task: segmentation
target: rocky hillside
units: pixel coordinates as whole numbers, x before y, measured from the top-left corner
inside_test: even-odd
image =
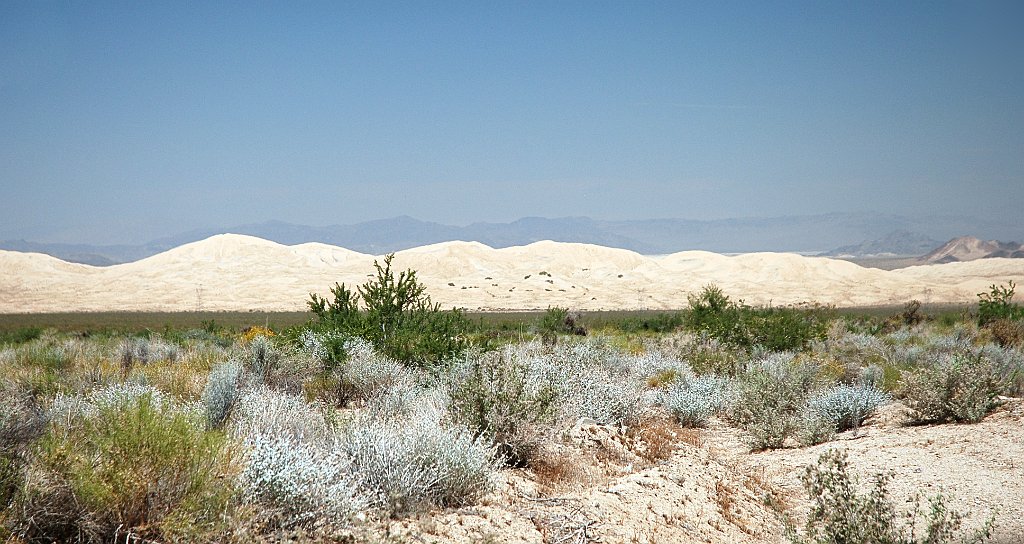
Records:
[[[994,240],[985,241],[971,236],[963,236],[951,240],[934,250],[921,257],[922,262],[937,264],[970,261],[985,258],[1024,258],[1024,248],[1017,242],[1002,242]]]

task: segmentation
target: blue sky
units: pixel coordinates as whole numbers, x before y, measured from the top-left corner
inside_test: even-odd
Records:
[[[860,211],[919,214],[948,213],[1014,219],[1024,200],[1024,2],[627,2],[393,3],[385,2],[199,3],[9,2],[0,2],[0,238],[99,243],[137,242],[190,229],[276,219],[315,226],[404,215],[451,224],[512,220],[525,216],[589,216],[602,219],[669,217],[702,219]]]

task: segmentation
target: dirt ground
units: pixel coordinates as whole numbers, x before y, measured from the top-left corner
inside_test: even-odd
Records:
[[[1024,543],[1024,409],[1022,399],[1010,399],[978,425],[903,426],[903,407],[897,403],[890,404],[859,429],[841,434],[833,441],[812,447],[750,453],[741,432],[717,420],[702,430],[682,429],[662,420],[625,432],[582,422],[565,432],[560,444],[545,454],[547,461],[539,470],[511,469],[504,471],[498,489],[478,505],[392,522],[382,529],[392,541],[420,542],[611,543],[785,543],[779,509],[799,523],[810,505],[799,479],[801,472],[829,448],[846,449],[852,469],[866,485],[873,473],[891,472],[890,490],[894,501],[910,511],[914,494],[919,494],[926,509],[927,499],[941,491],[952,498],[952,507],[966,514],[965,528],[980,527],[991,516],[995,516],[994,544]]]

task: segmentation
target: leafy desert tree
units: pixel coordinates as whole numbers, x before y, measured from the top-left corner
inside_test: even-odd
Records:
[[[469,322],[458,309],[444,310],[427,295],[425,286],[418,281],[415,271],[410,269],[396,274],[392,267],[393,253],[385,257],[383,266],[375,260],[376,276],[357,288],[357,292],[353,292],[343,284],[337,284],[330,290],[334,300],[329,300],[312,293],[308,308],[316,315],[313,329],[332,333],[339,339],[358,337],[366,339],[380,352],[392,358],[414,366],[430,367],[450,359],[465,349],[467,342],[465,335]],[[343,357],[343,342],[337,342],[329,348],[335,358]]]
[[[989,293],[979,293],[978,320],[980,326],[1000,319],[1019,320],[1024,319],[1024,308],[1012,302],[1015,294],[1015,285],[1014,281],[1009,281],[1007,286],[991,285]]]

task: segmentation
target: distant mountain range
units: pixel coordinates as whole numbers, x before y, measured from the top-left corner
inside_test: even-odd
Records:
[[[524,218],[508,223],[476,223],[466,226],[452,226],[403,216],[354,224],[317,227],[274,221],[223,228],[195,230],[137,245],[50,244],[18,240],[0,241],[0,249],[49,254],[64,260],[101,266],[133,261],[221,233],[250,235],[288,245],[310,242],[319,242],[377,255],[430,244],[458,240],[479,242],[495,248],[524,245],[541,240],[586,243],[625,249],[648,255],[664,254],[688,250],[706,250],[720,253],[779,252],[820,253],[834,247],[828,254],[853,256],[871,254],[922,255],[940,244],[936,240],[948,239],[967,233],[997,238],[1024,239],[1024,225],[947,216],[913,217],[874,213],[834,213],[816,215],[714,220],[659,219],[624,221],[597,220],[585,217],[549,218]],[[849,245],[864,240],[873,241]]]
[[[843,246],[825,253],[826,256],[839,257],[881,257],[904,256],[918,256],[926,254],[939,246],[941,242],[923,234],[901,230],[892,232],[881,238],[867,241],[857,244]]]

